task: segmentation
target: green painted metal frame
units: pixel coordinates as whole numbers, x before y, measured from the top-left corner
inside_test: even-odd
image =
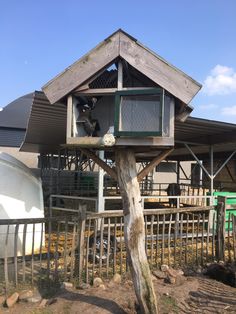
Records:
[[[164,89],[160,88],[154,88],[152,89],[144,89],[128,91],[124,90],[118,91],[115,94],[115,108],[114,129],[114,135],[117,136],[141,137],[152,136],[162,136],[163,125],[164,101]],[[133,132],[125,131],[119,131],[120,109],[120,101],[122,96],[130,96],[137,95],[156,95],[160,97],[160,101],[161,113],[159,118],[160,120],[160,131],[151,131],[147,132],[137,131]]]

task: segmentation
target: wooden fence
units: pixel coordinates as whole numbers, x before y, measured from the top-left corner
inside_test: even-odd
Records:
[[[79,211],[70,216],[61,212],[61,216],[37,219],[0,220],[0,234],[5,226],[5,233],[0,235],[4,238],[4,245],[0,249],[0,281],[1,289],[8,289],[11,285],[28,284],[44,285],[49,282],[58,283],[62,281],[76,281],[79,285],[82,281],[90,283],[95,276],[108,278],[115,273],[125,274],[128,269],[124,238],[124,219],[122,211],[106,211],[102,213],[85,213],[82,206]],[[204,264],[215,260],[236,261],[236,217],[232,212],[225,218],[226,199],[218,199],[217,211],[212,207],[169,208],[144,211],[145,233],[145,245],[147,256],[151,269],[155,269],[164,263],[176,267],[183,267]],[[29,236],[26,230],[32,230]],[[38,239],[37,246],[34,239]],[[10,245],[14,250],[9,250]]]

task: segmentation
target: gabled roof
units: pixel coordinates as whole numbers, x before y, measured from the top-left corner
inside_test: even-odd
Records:
[[[190,77],[141,44],[134,38],[120,29],[119,29],[76,62],[70,66],[57,76],[46,84],[42,88],[47,97],[52,104],[60,100],[97,73],[110,65],[119,58],[126,60],[129,64],[160,86],[166,90],[187,105],[200,89],[201,85]]]
[[[0,127],[9,128],[26,129],[30,113],[33,100],[33,94],[35,93],[30,93],[20,97],[13,101],[11,103],[4,107],[2,111],[0,111]]]

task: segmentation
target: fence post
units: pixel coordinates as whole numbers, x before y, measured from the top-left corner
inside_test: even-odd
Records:
[[[218,260],[224,260],[225,258],[225,221],[226,201],[226,197],[220,196],[218,196],[217,201],[217,205],[216,210],[217,208],[217,215],[216,234],[216,256]]]
[[[79,208],[79,214],[78,233],[78,269],[76,270],[76,274],[78,277],[78,284],[81,285],[82,283],[83,261],[84,263],[84,243],[85,231],[86,213],[86,205],[80,205]]]

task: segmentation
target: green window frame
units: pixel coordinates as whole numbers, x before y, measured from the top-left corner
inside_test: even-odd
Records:
[[[154,88],[150,89],[130,90],[125,90],[117,91],[115,94],[115,109],[114,130],[114,135],[117,136],[143,137],[152,136],[162,136],[163,124],[164,102],[164,89],[160,88]],[[159,131],[123,131],[119,130],[120,120],[120,109],[121,97],[124,96],[134,96],[136,95],[150,95],[155,96],[155,95],[160,97],[160,111],[159,124],[160,126]]]

